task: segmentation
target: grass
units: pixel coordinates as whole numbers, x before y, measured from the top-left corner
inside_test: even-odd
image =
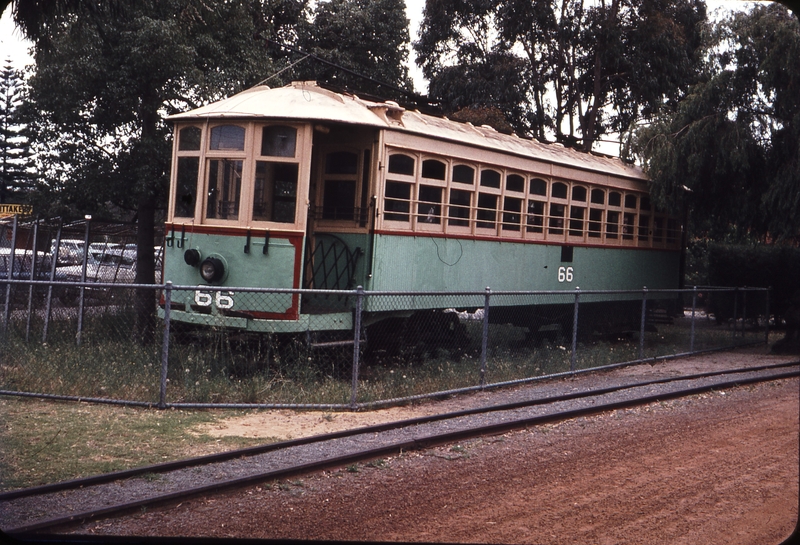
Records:
[[[170,344],[166,402],[312,404],[349,404],[351,393],[352,349],[310,350],[301,337],[279,338],[266,336],[237,337],[235,332],[212,328],[191,334],[176,332]],[[22,333],[12,329],[0,346],[0,389],[151,402],[159,402],[161,343],[142,345],[132,339],[123,316],[89,319],[81,347],[76,346],[74,331],[65,322],[53,322],[46,343],[25,341]],[[481,322],[466,323],[467,340],[457,351],[423,345],[384,361],[362,363],[358,386],[358,402],[371,402],[475,386],[481,382]],[[489,328],[489,346],[484,378],[486,383],[503,382],[570,371],[572,340],[561,335],[535,345],[526,339],[526,328],[492,324]],[[639,359],[638,333],[628,339],[615,342],[597,340],[578,343],[576,369],[584,369]],[[689,351],[689,332],[686,323],[661,326],[645,335],[644,358]],[[759,333],[734,338],[730,329],[699,321],[696,328],[695,350],[761,338]]]
[[[0,489],[4,490],[41,485],[86,476],[159,463],[194,456],[200,453],[221,451],[264,443],[264,439],[249,439],[238,437],[215,438],[208,435],[197,434],[191,431],[199,425],[215,422],[222,416],[232,416],[233,412],[207,411],[156,410],[14,398],[0,398]]]

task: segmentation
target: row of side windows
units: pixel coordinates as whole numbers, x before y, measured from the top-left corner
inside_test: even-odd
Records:
[[[464,164],[450,164],[444,160],[432,158],[421,159],[403,152],[389,155],[384,195],[384,219],[393,222],[402,222],[413,229],[430,231],[437,226],[486,230],[513,237],[529,232],[532,237],[582,237],[605,240],[609,243],[636,239],[640,242],[675,243],[679,226],[676,221],[654,211],[646,194],[627,192],[558,181],[549,182],[537,176]]]

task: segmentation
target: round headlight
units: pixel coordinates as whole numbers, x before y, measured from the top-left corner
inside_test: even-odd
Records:
[[[200,266],[200,276],[206,281],[210,283],[217,282],[223,278],[225,271],[224,264],[220,259],[213,257],[209,257],[204,260]]]
[[[201,258],[200,252],[196,249],[187,249],[184,254],[184,259],[187,265],[194,267],[199,265]]]

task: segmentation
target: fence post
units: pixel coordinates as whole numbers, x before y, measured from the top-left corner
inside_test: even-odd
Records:
[[[746,286],[742,293],[743,302],[742,316],[741,337],[744,338],[745,336],[745,332],[747,312],[747,295],[748,291]]]
[[[164,324],[162,344],[161,363],[160,390],[158,408],[162,409],[166,408],[166,393],[168,366],[170,331],[170,320],[172,281],[167,281],[165,285],[164,294]]]
[[[17,216],[14,214],[12,232],[12,237],[10,247],[10,253],[7,268],[8,272],[7,279],[11,281],[14,277],[14,273],[16,250],[16,245],[18,221]],[[10,322],[11,296],[12,284],[8,283],[6,286],[5,302],[4,311],[3,330],[4,334],[7,330]]]
[[[733,323],[733,331],[732,336],[735,340],[737,328],[738,302],[738,295],[739,289],[737,286],[734,290],[734,300]]]
[[[89,252],[90,228],[91,215],[85,215],[85,227],[84,252],[81,277],[81,282],[82,284],[86,282],[86,278]],[[78,321],[76,339],[76,345],[80,347],[81,341],[85,300],[85,287],[81,285],[79,292]]]
[[[488,337],[489,315],[490,299],[491,291],[490,287],[485,287],[485,298],[482,335],[482,342],[480,374],[480,385],[481,387],[485,386],[486,360],[487,356]]]
[[[42,342],[45,343],[47,339],[50,317],[51,319],[52,305],[52,300],[53,290],[58,259],[63,223],[63,219],[60,219],[55,241],[55,247],[51,256],[51,268],[49,278],[50,283],[48,287],[42,337]]]
[[[574,372],[576,368],[577,333],[578,329],[579,302],[580,288],[576,286],[575,293],[572,334],[571,353],[570,371]]]
[[[40,221],[37,215],[34,225],[30,271],[30,276],[29,280],[33,281],[37,279],[37,259],[38,255],[37,251],[38,235]],[[25,338],[26,344],[29,340],[32,321],[32,317],[34,310],[33,306],[34,302],[34,293],[35,287],[33,283],[29,284],[28,297],[28,301]]]
[[[689,352],[694,352],[695,336],[695,319],[697,296],[697,286],[693,286],[692,305],[691,323],[690,344],[690,348]]]
[[[350,405],[352,410],[356,409],[358,380],[360,357],[360,344],[363,300],[364,292],[363,286],[358,285],[356,289],[356,304],[354,326],[354,341],[352,374],[351,395]]]
[[[765,345],[769,345],[769,336],[770,330],[769,326],[770,320],[770,300],[772,287],[771,286],[766,289],[765,318],[766,316],[765,325]]]
[[[644,339],[645,335],[646,315],[646,306],[648,290],[646,286],[642,288],[643,290],[640,325],[639,348],[638,360],[644,359]]]

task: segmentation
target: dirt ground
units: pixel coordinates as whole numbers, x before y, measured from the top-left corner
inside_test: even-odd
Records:
[[[128,535],[240,537],[274,539],[491,543],[590,543],[594,544],[643,543],[758,545],[782,542],[795,528],[798,518],[798,497],[800,381],[791,379],[721,391],[593,416],[401,455],[283,482],[266,484],[157,509],[113,521],[97,521],[72,531],[78,533]],[[346,415],[314,417],[328,424]],[[245,420],[236,425],[258,428]]]

